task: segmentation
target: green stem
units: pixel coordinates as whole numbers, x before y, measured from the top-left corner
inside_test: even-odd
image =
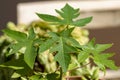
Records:
[[[77,67],[73,69],[67,71],[70,72],[77,69],[84,67],[89,64],[90,64],[90,62],[86,64],[81,66],[82,67]]]
[[[59,80],[62,80],[62,76],[63,74],[61,66],[60,69],[60,76]]]

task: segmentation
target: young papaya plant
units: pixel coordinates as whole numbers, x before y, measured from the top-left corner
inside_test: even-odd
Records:
[[[71,6],[68,4],[67,4],[60,10],[55,10],[59,15],[61,17],[57,17],[52,15],[46,14],[36,13],[42,20],[46,21],[49,25],[53,25],[56,27],[64,26],[64,28],[59,31],[48,31],[47,33],[47,37],[41,37],[37,35],[36,34],[35,30],[33,27],[29,28],[28,32],[22,32],[14,30],[8,29],[4,29],[3,32],[8,36],[14,40],[9,47],[10,49],[9,53],[6,55],[10,56],[9,55],[17,54],[19,58],[11,60],[5,63],[0,64],[0,67],[5,68],[7,67],[8,68],[14,69],[14,74],[13,72],[12,78],[17,78],[21,77],[21,79],[25,80],[62,80],[67,73],[80,68],[81,70],[85,72],[86,68],[88,68],[87,66],[91,64],[91,60],[96,66],[97,68],[91,75],[89,72],[84,74],[79,75],[82,76],[84,80],[98,80],[98,78],[94,78],[97,76],[95,74],[98,69],[99,69],[105,72],[107,67],[111,69],[118,69],[118,68],[114,63],[114,61],[108,59],[114,55],[110,53],[104,53],[104,51],[112,46],[112,44],[96,44],[94,38],[84,45],[80,44],[80,42],[72,36],[72,33],[76,27],[78,28],[82,27],[91,22],[92,18],[93,17],[89,17],[80,19],[76,19],[80,14],[79,9],[75,9]],[[45,56],[45,54],[50,55],[53,57],[56,65],[56,70],[55,70],[52,72],[45,72],[43,71],[45,66],[42,66],[39,62],[43,60],[46,60],[42,57],[38,63],[38,57],[40,56]],[[77,66],[73,64],[72,63],[73,58],[76,58],[73,60],[76,60]],[[42,68],[41,70],[37,69],[36,71],[36,64],[38,68],[40,67]],[[72,67],[70,70],[69,68],[72,66]],[[91,69],[90,66],[89,69]]]

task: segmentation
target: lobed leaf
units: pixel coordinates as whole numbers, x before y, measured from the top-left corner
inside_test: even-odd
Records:
[[[58,63],[59,63],[63,70],[63,72],[66,72],[68,68],[68,65],[69,65],[71,58],[69,54],[71,52],[69,51],[70,49],[69,49],[70,47],[64,44],[64,42],[62,37],[60,37],[58,44],[55,47],[52,48],[52,51],[55,51],[56,52],[56,51],[59,52],[55,55],[55,60],[58,61]],[[66,46],[67,46],[67,47]],[[69,48],[68,48],[69,47]]]
[[[58,9],[54,10],[60,15],[61,19],[57,17],[47,14],[41,14],[37,13],[38,16],[42,19],[49,22],[52,22],[54,24],[65,25],[69,26],[67,25],[71,25],[75,27],[79,26],[81,26],[79,27],[84,26],[90,22],[91,22],[92,18],[93,17],[82,18],[84,19],[73,20],[76,18],[80,15],[79,9],[75,9],[71,6],[68,4],[67,4],[60,10],[56,10]]]
[[[56,12],[64,19],[60,22],[62,22],[62,24],[69,25],[72,23],[74,18],[78,17],[80,13],[79,14],[79,9],[75,9],[69,5],[67,4],[64,6],[65,7],[60,10],[62,11],[56,10]]]

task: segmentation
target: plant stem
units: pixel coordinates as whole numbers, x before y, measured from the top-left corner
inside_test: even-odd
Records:
[[[90,64],[90,62],[80,67],[77,67],[73,69],[67,71],[70,72],[77,69],[81,68],[89,64]]]
[[[62,80],[62,76],[63,74],[61,66],[60,69],[60,76],[59,80]]]

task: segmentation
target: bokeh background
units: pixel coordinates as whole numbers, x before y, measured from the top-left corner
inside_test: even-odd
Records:
[[[120,5],[116,5],[120,3],[120,0],[76,0],[76,1],[83,2],[88,2],[86,3],[90,6],[95,5],[90,3],[94,1],[96,2],[97,1],[98,5],[96,5],[93,7],[97,9],[95,10],[89,10],[91,9],[83,11],[82,10],[81,16],[84,16],[82,17],[89,15],[87,16],[91,16],[95,17],[94,21],[92,22],[96,24],[90,24],[89,27],[85,27],[89,30],[90,33],[89,36],[91,40],[94,36],[96,39],[97,43],[112,43],[114,44],[113,47],[106,51],[114,52],[116,53],[114,57],[111,59],[115,60],[116,63],[119,67],[120,65]],[[32,3],[36,3],[36,4],[40,3],[40,4],[44,3],[43,6],[44,4],[46,5],[52,3],[52,1],[57,1],[55,0],[50,0],[48,1],[50,2],[46,3],[46,0],[0,0],[0,28],[1,31],[4,28],[6,27],[7,22],[11,21],[15,23],[16,24],[20,22],[22,22],[17,18],[20,18],[20,16],[18,16],[19,12],[18,14],[18,9],[17,5],[20,4],[29,3],[27,2],[31,3],[30,6],[32,6]],[[101,1],[107,1],[109,2],[102,4],[98,4],[102,2]],[[26,11],[25,11],[21,13],[23,13],[24,14],[28,12]],[[43,10],[45,10],[44,7],[42,7],[39,9],[43,8]],[[63,3],[63,0],[56,0],[58,1],[62,1]],[[107,8],[102,7],[102,5],[106,7]],[[98,26],[98,28],[95,28],[95,26]],[[0,35],[3,33],[0,31]],[[71,0],[65,0],[68,1],[73,1]],[[112,1],[112,3],[110,2]],[[54,7],[56,7],[55,5]],[[88,7],[87,5],[86,7]],[[111,5],[108,5],[109,4]]]

